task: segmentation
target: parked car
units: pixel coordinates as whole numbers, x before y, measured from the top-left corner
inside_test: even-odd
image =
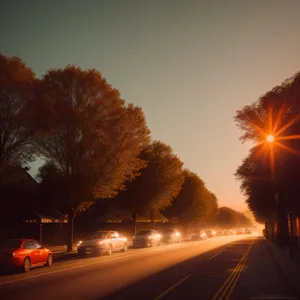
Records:
[[[216,231],[214,230],[207,230],[206,233],[208,238],[215,237],[216,235]]]
[[[216,232],[216,236],[222,236],[224,232],[223,230],[217,230]]]
[[[252,229],[250,228],[246,228],[245,230],[245,234],[252,234]]]
[[[99,255],[103,253],[110,255],[115,251],[122,251],[126,252],[128,248],[127,238],[122,235],[116,231],[97,231],[90,234],[83,240],[78,243],[77,251],[80,256],[84,256],[89,253]]]
[[[169,228],[163,233],[163,237],[162,238],[163,242],[168,243],[172,243],[176,242],[177,243],[181,241],[181,233],[177,230],[173,228]]]
[[[140,230],[133,238],[133,246],[134,248],[143,247],[150,247],[159,245],[161,241],[162,237],[162,235],[154,230]]]
[[[205,231],[203,230],[198,230],[196,231],[195,231],[191,237],[192,240],[202,240],[207,239],[207,235]]]
[[[32,267],[43,266],[52,266],[52,261],[53,255],[49,249],[45,247],[35,240],[31,239],[11,239],[7,240],[0,244],[0,266],[18,268],[27,273]]]
[[[232,230],[225,230],[223,235],[234,235],[234,231]]]

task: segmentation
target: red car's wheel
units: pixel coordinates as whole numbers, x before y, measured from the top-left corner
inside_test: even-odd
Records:
[[[24,260],[23,265],[23,270],[24,272],[28,272],[30,270],[31,266],[31,262],[30,257],[26,257]]]
[[[45,265],[47,266],[51,266],[53,262],[53,259],[51,254],[49,254]]]

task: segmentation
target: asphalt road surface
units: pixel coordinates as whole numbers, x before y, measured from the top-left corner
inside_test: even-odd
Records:
[[[229,277],[237,273],[246,259],[253,244],[257,238],[253,236],[228,236],[211,238],[204,241],[190,242],[160,246],[151,248],[130,250],[125,253],[115,253],[111,256],[94,257],[56,263],[51,267],[44,267],[31,270],[29,273],[0,276],[0,300],[13,299],[31,300],[36,299],[48,300],[70,299],[74,300],[105,299],[142,299],[146,300],[173,299],[222,299],[233,291],[232,284],[235,278],[228,282],[232,285],[225,284]]]

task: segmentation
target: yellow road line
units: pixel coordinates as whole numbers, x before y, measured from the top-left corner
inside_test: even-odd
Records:
[[[211,299],[213,300],[217,300],[225,287],[228,285],[236,273],[239,267],[240,267],[240,263],[242,262],[240,261],[233,271],[231,273],[227,279],[223,284],[218,290],[215,294],[213,298]],[[242,259],[241,260],[244,258],[242,256]]]
[[[226,294],[232,283],[234,283],[235,278],[236,278],[241,271],[243,267],[243,262],[244,264],[245,259],[250,251],[251,248],[254,241],[254,239],[242,257],[238,264],[227,279],[223,284],[218,290],[213,297],[212,300],[222,299]]]
[[[246,257],[245,257],[239,272],[236,277],[234,282],[232,284],[231,288],[230,288],[226,297],[225,300],[229,300],[238,281],[242,271],[244,267],[251,250],[251,249],[253,245],[253,241],[249,248],[247,252],[247,253]]]
[[[192,275],[190,274],[188,275],[187,276],[183,278],[179,281],[170,287],[162,293],[156,297],[155,296],[154,300],[158,300],[161,299],[167,294],[182,283],[186,280]]]
[[[250,250],[252,246],[253,242],[252,242],[248,248],[244,256],[242,261],[240,263],[239,268],[235,275],[233,280],[228,284],[220,297],[220,299],[224,299],[225,296],[225,299],[229,299],[237,282],[243,269],[247,258],[250,252]]]

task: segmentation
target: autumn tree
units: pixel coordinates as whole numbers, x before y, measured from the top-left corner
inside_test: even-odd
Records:
[[[206,213],[204,217],[205,222],[212,224],[214,224],[215,221],[219,212],[218,204],[218,200],[215,194],[211,192],[206,188],[205,192],[206,196],[205,195],[206,203]]]
[[[217,222],[217,225],[223,228],[231,228],[237,226],[238,222],[238,216],[235,210],[232,209],[227,207],[221,207],[219,210],[219,214],[218,214],[216,222]]]
[[[130,104],[126,105],[118,91],[110,86],[97,70],[83,70],[74,66],[68,66],[63,69],[51,70],[46,73],[36,87],[35,120],[39,130],[39,135],[35,140],[35,146],[39,153],[45,160],[54,164],[63,183],[65,196],[61,203],[65,208],[65,212],[68,216],[70,231],[68,243],[68,250],[72,249],[74,218],[89,206],[97,199],[115,197],[120,190],[124,189],[124,182],[134,179],[140,168],[144,166],[144,162],[139,156],[140,152],[149,142],[149,134],[144,115],[141,109]]]
[[[196,224],[199,222],[210,222],[214,221],[217,215],[218,211],[218,205],[216,196],[207,189],[204,182],[200,179],[198,175],[188,170],[184,170],[184,182],[182,188],[180,192],[174,200],[171,206],[167,208],[165,213],[168,218],[178,220],[178,222],[184,225]]]
[[[0,173],[8,167],[19,165],[26,162],[32,158],[32,151],[31,144],[33,136],[33,132],[28,121],[29,109],[32,104],[35,76],[31,69],[26,66],[21,59],[14,57],[6,57],[0,53]]]
[[[246,216],[245,215],[245,214],[238,212],[237,213],[237,219],[238,219],[237,223],[238,227],[247,228],[247,227],[251,227],[253,224],[251,220]]]
[[[154,212],[162,209],[170,205],[179,192],[183,183],[184,177],[182,171],[183,163],[173,152],[171,147],[159,141],[154,141],[146,148],[142,152],[140,156],[141,160],[146,162],[147,166],[140,171],[140,175],[133,181],[128,184],[125,191],[118,196],[121,206],[129,211],[134,222],[134,232],[136,229],[136,219],[138,214],[145,208],[149,209],[152,213],[152,218]]]

